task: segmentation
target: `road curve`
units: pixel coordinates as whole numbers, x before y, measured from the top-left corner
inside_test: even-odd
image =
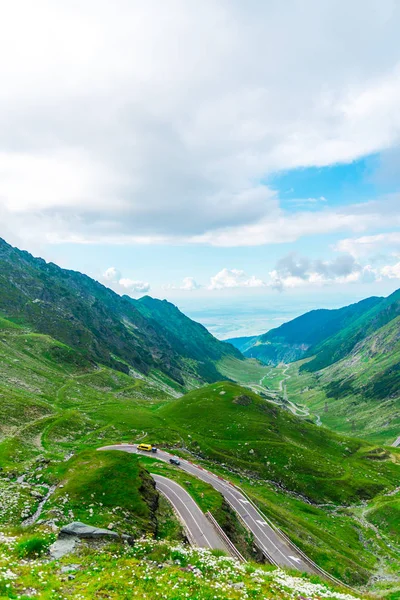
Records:
[[[224,496],[226,500],[239,516],[253,535],[256,544],[270,562],[277,566],[295,569],[305,572],[312,573],[318,573],[305,559],[302,554],[289,544],[281,534],[270,526],[252,503],[245,497],[243,493],[230,483],[197,465],[180,458],[180,468],[185,471],[211,485]],[[136,445],[124,444],[101,447],[99,450],[116,450],[146,455],[150,453],[138,451]],[[158,450],[157,454],[151,456],[160,460],[167,462],[174,456],[164,451]]]
[[[153,479],[155,480],[157,489],[169,500],[186,529],[188,534],[189,540],[197,547],[213,549],[219,549],[229,553],[229,549],[225,545],[208,519],[185,489],[174,481],[170,479],[156,474],[152,474]]]

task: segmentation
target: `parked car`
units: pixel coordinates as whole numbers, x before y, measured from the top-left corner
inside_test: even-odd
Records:
[[[175,458],[170,458],[169,461],[172,464],[178,466],[180,465],[180,463],[179,459]]]

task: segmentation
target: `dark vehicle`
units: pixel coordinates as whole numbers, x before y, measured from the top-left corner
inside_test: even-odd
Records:
[[[179,459],[175,458],[170,458],[169,461],[172,464],[179,466],[180,464],[180,463]]]
[[[157,451],[157,447],[153,446],[151,449],[151,451],[152,453],[156,453]]]

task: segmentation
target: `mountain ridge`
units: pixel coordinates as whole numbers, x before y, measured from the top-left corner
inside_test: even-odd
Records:
[[[189,327],[194,341],[184,347],[171,334],[171,328],[143,311],[141,303],[127,296],[120,296],[110,289],[82,273],[65,269],[13,247],[0,238],[0,314],[9,319],[32,326],[39,333],[48,334],[80,352],[89,359],[127,373],[131,368],[147,375],[152,369],[159,370],[182,386],[191,385],[197,380],[201,382],[211,382],[220,378],[215,362],[227,354],[241,359],[241,353],[233,347],[218,341],[199,324],[192,321],[168,302],[168,312],[170,316],[179,314],[181,328]],[[210,359],[207,352],[201,356],[193,351],[197,338],[203,347],[210,345],[211,354],[216,359]]]
[[[258,336],[228,339],[227,342],[231,343],[247,357],[256,358],[266,364],[276,365],[282,362],[293,362],[302,358],[312,356],[316,348],[348,326],[356,319],[381,304],[384,298],[374,296],[338,309],[316,309],[305,313],[265,333]]]

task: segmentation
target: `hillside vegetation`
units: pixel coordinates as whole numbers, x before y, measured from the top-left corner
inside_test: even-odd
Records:
[[[148,441],[186,453],[242,485],[269,517],[276,523],[308,554],[328,571],[352,584],[365,584],[378,567],[391,574],[399,565],[400,555],[396,549],[394,530],[387,525],[385,516],[397,499],[393,492],[398,484],[400,468],[395,454],[378,452],[380,460],[376,460],[376,448],[368,443],[339,436],[299,419],[269,401],[266,388],[263,398],[233,383],[219,382],[176,399],[160,378],[137,378],[106,367],[94,367],[73,350],[48,336],[32,333],[3,319],[0,340],[0,364],[1,424],[0,463],[3,468],[0,489],[3,499],[11,495],[16,500],[8,507],[6,522],[18,524],[35,509],[36,500],[16,479],[24,473],[28,484],[41,475],[44,484],[61,483],[66,486],[47,501],[42,519],[62,524],[71,516],[101,525],[118,522],[125,531],[159,531],[158,535],[179,535],[179,529],[170,517],[150,517],[147,528],[139,513],[125,515],[105,503],[100,511],[96,488],[99,482],[120,484],[129,491],[124,479],[138,467],[114,463],[110,466],[98,464],[97,454],[84,454],[91,449],[121,441]],[[238,525],[212,490],[201,488],[177,476],[179,480],[205,509],[211,509],[238,543],[245,541]],[[231,358],[224,366],[232,376],[235,370],[245,385],[260,387],[260,381],[270,369],[254,361],[247,362]],[[85,462],[90,459],[92,473],[86,485]],[[118,496],[110,494],[110,500],[125,511]],[[44,469],[40,467],[41,456],[51,461]],[[142,459],[145,469],[160,471]],[[381,533],[380,537],[370,528],[371,520]],[[77,454],[64,464],[64,457],[72,452]],[[360,506],[372,519],[359,515]],[[170,468],[168,477],[180,472]],[[88,504],[87,497],[93,493],[95,497]]]
[[[122,297],[90,278],[77,272],[66,270],[12,247],[0,238],[0,315],[16,323],[32,327],[35,332],[46,334],[76,350],[86,362],[99,363],[128,374],[133,369],[145,375],[157,369],[182,386],[192,387],[206,381],[214,381],[221,377],[214,363],[226,355],[241,357],[240,353],[230,345],[218,341],[199,324],[195,323],[181,313],[171,304],[150,299],[137,302],[127,296]],[[175,335],[180,330],[180,336]]]
[[[148,472],[163,472],[180,482],[205,510],[210,510],[247,556],[254,556],[252,541],[219,494],[185,476],[178,469],[118,453],[97,453],[95,449],[112,443],[147,441],[197,461],[241,486],[259,507],[304,551],[323,568],[351,585],[365,586],[383,593],[399,588],[400,556],[397,520],[399,496],[400,451],[338,434],[312,424],[316,414],[298,405],[312,402],[312,392],[336,404],[344,399],[331,383],[340,379],[340,361],[316,373],[304,370],[294,378],[301,364],[283,370],[263,365],[256,360],[244,360],[239,352],[211,337],[202,327],[190,321],[170,304],[144,297],[139,303],[119,296],[83,275],[62,270],[1,243],[1,262],[0,289],[0,523],[14,534],[23,548],[44,547],[47,543],[33,539],[75,518],[137,536],[147,532],[159,540],[183,541],[181,529],[165,500],[157,495]],[[384,390],[396,388],[397,321],[390,309],[381,323],[349,351],[359,366],[360,397],[370,388],[372,402],[380,392],[379,375],[388,372]],[[236,588],[222,587],[220,596],[207,579],[200,591],[191,582],[178,593],[197,593],[199,598],[210,598],[211,589],[217,597],[241,597]],[[82,594],[83,587],[98,592],[88,581],[86,565],[73,593]],[[36,587],[22,564],[18,563],[27,590]],[[46,571],[54,585],[66,592],[52,566]],[[298,393],[297,406],[284,398],[282,383],[285,379],[290,399]],[[115,594],[120,593],[105,576],[102,583]],[[184,393],[209,378],[212,384]],[[341,412],[332,406],[332,424]],[[357,380],[346,386],[356,393]],[[216,381],[217,376],[240,382]],[[331,368],[331,379],[322,380]],[[267,595],[272,591],[266,585],[262,590]],[[13,596],[24,593],[18,586]],[[31,518],[32,524],[20,529]]]
[[[262,335],[249,338],[236,338],[228,340],[247,357],[256,358],[266,364],[276,365],[282,362],[291,362],[299,359],[311,352],[319,345],[350,325],[357,319],[379,305],[383,298],[372,297],[352,305],[340,309],[332,310],[321,309],[308,312]]]
[[[287,387],[289,400],[320,418],[325,425],[341,432],[362,437],[373,441],[391,443],[400,435],[400,289],[387,298],[372,298],[337,311],[312,311],[258,338],[248,350],[248,340],[243,347],[235,341],[245,355],[256,355],[263,361],[277,364],[281,360],[291,364],[289,369],[272,368],[264,375],[263,382],[282,402],[285,398],[283,386]],[[286,349],[283,353],[278,353],[283,344]]]
[[[3,598],[19,598],[23,600],[33,597],[42,600],[50,600],[69,597],[90,600],[94,598],[151,600],[158,598],[169,600],[240,600],[244,598],[284,600],[306,597],[310,599],[355,600],[366,596],[362,594],[352,595],[346,590],[329,586],[316,578],[300,577],[254,563],[241,564],[227,557],[205,550],[191,549],[179,543],[170,543],[143,538],[137,539],[133,547],[115,543],[94,547],[84,542],[79,550],[61,560],[49,560],[46,555],[21,560],[19,551],[34,539],[8,533],[0,535],[0,592]],[[51,543],[51,535],[45,529],[40,536],[41,548]]]

